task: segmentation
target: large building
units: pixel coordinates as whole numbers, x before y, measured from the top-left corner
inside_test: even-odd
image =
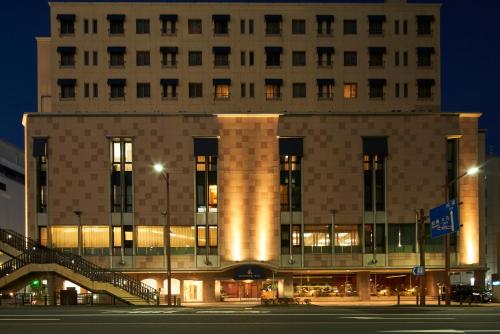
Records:
[[[492,284],[499,285],[500,279],[500,207],[500,157],[492,155],[490,155],[485,166],[485,201],[486,233],[487,237],[486,241],[487,249],[487,266],[488,270],[487,275],[487,283]]]
[[[24,115],[27,178],[27,234],[46,246],[81,255],[102,266],[126,273],[164,292],[167,256],[165,219],[166,195],[164,179],[153,172],[153,164],[162,163],[169,172],[173,291],[186,302],[259,297],[262,291],[274,287],[280,296],[354,296],[362,300],[399,289],[410,293],[416,282],[410,271],[419,262],[415,209],[429,209],[445,202],[445,194],[460,201],[461,232],[450,239],[452,272],[474,272],[478,282],[484,281],[485,259],[480,249],[484,227],[480,222],[478,176],[465,176],[446,190],[445,184],[480,162],[482,148],[477,113],[441,113],[440,101],[440,5],[388,0],[383,3],[363,4],[309,3],[125,2],[51,2],[51,36],[38,38],[38,112]],[[426,240],[427,293],[437,295],[438,286],[444,283],[444,239]]]

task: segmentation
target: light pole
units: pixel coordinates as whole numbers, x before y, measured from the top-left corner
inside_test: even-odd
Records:
[[[165,180],[166,186],[166,209],[164,212],[165,217],[166,233],[166,254],[167,276],[167,302],[168,306],[172,306],[171,297],[171,258],[170,235],[170,203],[169,180],[169,174],[163,164],[157,163],[153,167],[155,172],[159,175]]]
[[[451,266],[450,255],[451,254],[450,249],[450,234],[445,234],[445,273],[446,295],[446,304],[448,307],[451,303],[451,283],[450,270]],[[447,180],[445,184],[445,203],[448,203],[449,199],[449,190],[450,186],[451,186],[457,182],[462,178],[467,175],[472,176],[478,173],[481,168],[475,166],[470,168],[465,172],[457,177],[451,180]]]

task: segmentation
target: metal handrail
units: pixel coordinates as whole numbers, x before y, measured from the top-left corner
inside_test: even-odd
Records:
[[[3,242],[16,249],[23,252],[21,255],[0,265],[0,277],[5,276],[18,269],[28,264],[57,264],[72,270],[77,273],[94,281],[109,283],[116,287],[120,288],[135,296],[139,297],[148,302],[155,302],[159,295],[157,290],[124,274],[106,269],[98,266],[91,262],[86,260],[79,256],[74,254],[67,254],[60,251],[42,246],[37,242],[14,231],[0,228],[0,242]]]

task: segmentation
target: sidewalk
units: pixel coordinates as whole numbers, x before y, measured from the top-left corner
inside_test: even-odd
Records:
[[[276,306],[291,307],[305,307],[309,306],[330,307],[383,307],[398,306],[395,298],[394,300],[361,301],[314,301],[309,305],[302,304],[296,305],[276,305]],[[260,302],[236,301],[232,301],[230,302],[192,303],[183,303],[182,306],[189,307],[201,307],[228,308],[249,308],[261,305]],[[500,307],[500,303],[472,303],[470,307]],[[416,306],[416,300],[411,301],[407,300],[402,300],[400,306]],[[426,302],[426,306],[438,306],[437,300],[430,300]],[[452,302],[451,306],[460,306],[460,303],[456,302]],[[462,307],[469,307],[469,303],[463,303]],[[440,306],[446,307],[443,302]],[[274,306],[268,306],[271,307],[276,307]]]

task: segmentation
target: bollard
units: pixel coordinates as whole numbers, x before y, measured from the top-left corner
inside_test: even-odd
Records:
[[[462,307],[463,303],[463,297],[461,294],[460,299],[460,304]]]
[[[400,292],[398,290],[397,299],[397,305],[399,306],[401,302]]]
[[[419,296],[417,293],[416,298],[416,304],[418,307],[419,303]]]
[[[47,294],[44,294],[44,305],[47,306],[48,305]]]
[[[441,303],[441,295],[438,295],[437,300],[438,298],[438,304],[440,307]]]

